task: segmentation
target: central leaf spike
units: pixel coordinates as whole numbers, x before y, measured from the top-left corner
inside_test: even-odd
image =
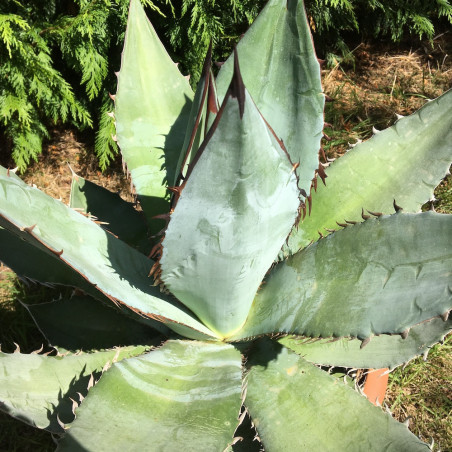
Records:
[[[229,93],[231,97],[237,98],[239,104],[240,116],[241,120],[243,117],[245,105],[245,88],[241,74],[239,64],[237,51],[234,47],[234,71],[232,81],[229,89]]]
[[[188,171],[162,243],[162,255],[160,261],[161,279],[167,288],[188,307],[207,325],[221,337],[228,337],[245,322],[254,298],[260,284],[296,220],[300,202],[296,176],[288,156],[248,93],[242,80],[236,55],[234,73],[227,94],[216,117]]]
[[[198,150],[199,146],[205,135],[206,122],[209,114],[218,112],[217,106],[218,102],[211,68],[212,62],[212,43],[211,41],[204,62],[201,78],[198,84],[189,118],[184,142],[177,166],[177,176],[173,183],[177,186],[186,178],[186,172],[189,165],[194,159]]]

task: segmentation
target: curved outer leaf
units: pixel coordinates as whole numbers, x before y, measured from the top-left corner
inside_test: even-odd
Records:
[[[242,96],[232,91],[222,106],[216,122],[212,127],[213,134],[203,145],[202,154],[187,179],[180,198],[172,215],[165,235],[161,260],[161,278],[170,291],[192,309],[207,326],[225,337],[241,326],[245,320],[258,287],[288,234],[297,216],[299,201],[296,179],[288,158],[260,115],[246,89]]]
[[[21,233],[17,230],[17,235],[4,228],[0,227],[0,261],[9,267],[17,274],[22,277],[45,284],[60,284],[79,288],[93,296],[98,298],[102,295],[78,273],[73,269],[64,264],[59,258],[52,254],[49,254],[42,249],[32,245],[21,238],[26,236],[25,232]]]
[[[148,220],[158,214],[167,213],[169,209],[166,186],[168,180],[171,184],[175,176],[176,167],[182,147],[193,95],[187,79],[181,75],[175,64],[171,60],[147,18],[139,0],[131,0],[128,22],[115,102],[115,112],[118,143],[129,170],[144,212]]]
[[[174,451],[178,450],[209,451],[223,451],[232,440],[241,404],[241,355],[235,348],[228,344],[179,341],[169,341],[159,349],[143,356],[114,365],[90,392],[76,413],[77,417],[57,450],[61,451],[84,450],[108,451],[115,450],[143,450]]]
[[[429,446],[423,443],[408,430],[406,426],[397,422],[379,408],[374,406],[352,389],[325,372],[308,363],[294,353],[284,348],[279,350],[265,342],[249,364],[251,368],[246,378],[246,392],[245,405],[249,411],[265,449],[285,452],[290,450],[323,451],[321,452],[338,451],[413,452],[418,451],[429,452]]]
[[[255,300],[247,322],[240,333],[240,337],[272,332],[288,332],[311,337],[351,336],[365,339],[375,334],[407,333],[407,329],[430,318],[444,314],[452,308],[452,295],[450,289],[452,281],[452,243],[450,239],[452,216],[426,212],[418,214],[399,214],[373,219],[338,232],[320,241],[276,266]]]
[[[328,177],[326,187],[319,184],[317,192],[312,194],[312,212],[310,217],[300,224],[298,230],[293,230],[283,254],[294,253],[319,237],[318,230],[324,235],[328,234],[325,228],[332,229],[337,228],[336,220],[343,224],[344,220],[362,221],[361,215],[362,209],[389,214],[393,212],[393,200],[407,212],[418,212],[423,204],[432,198],[434,189],[449,170],[452,159],[452,89],[435,100],[429,102],[413,115],[399,120],[391,127],[378,133],[367,141],[357,145],[351,150],[328,167],[326,171]]]
[[[142,213],[137,211],[132,203],[124,201],[117,193],[113,193],[106,189],[73,173],[70,198],[70,208],[81,209],[84,213],[92,215],[102,222],[108,224],[103,224],[103,227],[131,246],[135,247],[144,254],[149,254],[151,247],[151,242],[148,237],[148,232],[146,223]]]
[[[61,285],[69,286],[80,289],[85,293],[98,300],[107,303],[111,303],[111,300],[90,283],[79,273],[73,268],[69,266],[53,253],[48,254],[48,250],[41,246],[37,247],[38,243],[32,244],[27,242],[27,233],[16,230],[17,235],[4,228],[0,227],[0,261],[9,267],[17,274],[34,282],[38,282],[42,284]],[[150,327],[163,333],[168,335],[168,330],[163,323],[149,319],[145,319],[141,316],[128,309],[126,309],[127,314],[133,317],[138,324],[138,329],[143,324],[148,328]],[[121,345],[117,342],[114,342],[107,346]],[[92,300],[92,303],[98,305],[98,301]],[[106,308],[109,312],[112,310]]]
[[[163,339],[156,331],[128,317],[122,313],[87,296],[75,296],[70,299],[62,299],[51,302],[26,306],[38,327],[51,345],[59,349],[63,348],[70,351],[85,350],[95,350],[111,348],[117,346],[144,344],[149,345],[159,345]]]
[[[0,218],[2,225],[9,228],[16,234],[18,229],[24,231],[23,238],[61,260],[80,274],[105,295],[126,305],[135,311],[155,320],[163,321],[168,326],[173,325],[172,320],[179,332],[199,338],[211,337],[212,333],[175,301],[162,294],[157,287],[152,286],[152,281],[148,277],[153,261],[114,237],[90,220],[36,189],[18,180],[0,174]]]
[[[237,46],[237,51],[241,65],[244,83],[262,114],[274,130],[277,136],[282,139],[294,163],[300,162],[297,172],[299,179],[299,187],[309,194],[312,179],[319,164],[318,154],[323,133],[323,118],[324,98],[321,85],[320,68],[313,46],[304,8],[303,2],[295,0],[270,0]],[[233,72],[233,59],[232,54],[222,67],[217,78],[218,97],[222,100],[228,88]]]
[[[26,355],[18,353],[8,354],[0,353],[0,409],[20,420],[39,428],[44,428],[53,432],[62,433],[62,429],[58,422],[57,417],[64,423],[72,422],[74,417],[72,412],[73,400],[79,400],[78,393],[86,396],[87,388],[91,374],[101,372],[106,364],[118,361],[128,357],[140,355],[146,351],[146,347],[138,346],[93,353],[64,356],[46,356],[35,354]]]
[[[333,342],[329,338],[309,343],[303,343],[306,339],[289,336],[279,339],[280,343],[294,351],[308,361],[323,365],[360,368],[386,368],[393,369],[417,356],[428,352],[430,348],[452,330],[452,319],[445,321],[440,318],[435,318],[412,327],[409,334],[405,339],[398,335],[387,335],[375,336],[365,347],[361,347],[362,342],[357,339],[342,338]]]

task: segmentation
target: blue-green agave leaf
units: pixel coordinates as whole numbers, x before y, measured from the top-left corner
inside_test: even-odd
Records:
[[[452,226],[452,216],[426,212],[417,214],[395,214],[372,219],[337,232],[321,240],[276,266],[256,298],[246,324],[239,334],[243,337],[273,332],[285,332],[314,337],[334,337],[351,336],[364,340],[379,334],[401,334],[406,336],[412,326],[437,316],[444,315],[452,308],[452,242],[449,237]]]
[[[291,351],[267,340],[260,343],[252,359],[247,363],[250,369],[246,377],[245,402],[264,448],[271,451],[314,451],[331,452],[336,451],[415,452],[419,451],[426,452],[430,450],[428,445],[423,443],[402,424],[394,420],[391,416],[369,402],[346,384],[309,363]]]
[[[179,303],[175,300],[161,293],[148,276],[154,262],[142,254],[121,241],[89,219],[35,188],[29,186],[19,180],[0,174],[0,225],[21,236],[29,243],[57,258],[77,272],[89,283],[112,301],[125,305],[143,316],[169,324],[174,324],[178,331],[184,330],[189,336],[193,332],[197,338],[211,337],[212,333]]]
[[[69,299],[61,299],[47,303],[35,304],[26,306],[38,327],[51,345],[57,348],[74,351],[81,350],[87,351],[111,348],[115,346],[123,346],[143,344],[148,345],[159,345],[163,337],[150,327],[140,323],[114,308],[87,296],[76,295]]]
[[[113,193],[106,189],[73,173],[70,197],[70,207],[79,210],[100,221],[102,226],[122,240],[145,254],[149,254],[151,247],[151,242],[148,236],[148,229],[143,214],[137,211],[132,203],[123,200],[117,193]]]
[[[182,341],[169,341],[160,348],[145,355],[123,361],[114,365],[91,390],[76,412],[77,417],[59,446],[57,451],[90,450],[102,451],[121,450],[156,450],[223,451],[232,440],[241,404],[241,383],[242,377],[241,354],[229,344]]]
[[[58,257],[37,246],[32,245],[25,240],[27,233],[16,230],[16,234],[11,232],[7,229],[0,227],[0,261],[9,267],[19,276],[35,282],[50,285],[64,285],[79,288],[92,296],[99,298],[103,296],[76,271],[62,262]]]
[[[296,219],[299,205],[299,194],[293,167],[283,149],[268,127],[242,83],[238,67],[231,88],[201,149],[189,172],[162,242],[161,278],[167,288],[195,313],[207,326],[225,337],[243,325],[255,294],[264,276],[287,236]]]
[[[432,346],[443,339],[452,329],[452,319],[448,319],[442,318],[435,318],[421,323],[411,328],[407,338],[399,335],[385,335],[375,336],[363,347],[363,343],[360,339],[340,338],[336,340],[324,339],[312,341],[312,338],[302,338],[288,335],[278,341],[297,353],[308,361],[323,365],[353,368],[387,368],[392,369],[420,355],[427,353]]]
[[[175,177],[177,163],[181,152],[192,102],[193,94],[187,79],[181,74],[170,58],[147,18],[139,0],[132,0],[130,4],[129,16],[115,102],[115,113],[118,144],[129,171],[143,210],[148,220],[157,215],[169,212],[169,199],[166,186],[172,184]]]
[[[423,204],[432,199],[434,190],[449,170],[452,160],[452,89],[436,99],[428,103],[412,115],[398,120],[392,127],[379,132],[370,139],[356,146],[329,166],[326,170],[327,175],[326,186],[319,184],[317,191],[312,193],[312,213],[292,233],[284,250],[285,255],[294,253],[319,238],[319,232],[323,235],[327,235],[329,230],[338,228],[336,221],[344,225],[345,221],[362,221],[362,209],[385,214],[394,212],[393,201],[406,212],[418,212]]]
[[[80,398],[78,393],[85,397],[92,373],[98,378],[104,367],[128,357],[140,355],[147,350],[142,346],[132,346],[113,350],[86,354],[49,356],[15,353],[10,354],[0,353],[0,410],[4,411],[12,416],[33,426],[46,429],[52,432],[62,433],[63,429],[57,419],[64,424],[72,422],[74,418],[72,410],[74,401],[79,402]]]
[[[320,68],[312,42],[303,2],[295,0],[270,0],[237,46],[244,83],[257,106],[277,135],[283,141],[292,161],[300,164],[296,171],[299,177],[299,187],[309,195],[312,180],[319,165],[318,155],[320,148],[320,141],[323,135],[323,118],[324,98],[321,85]],[[232,77],[233,69],[233,57],[231,56],[222,67],[217,78],[218,95],[221,102],[225,95]]]

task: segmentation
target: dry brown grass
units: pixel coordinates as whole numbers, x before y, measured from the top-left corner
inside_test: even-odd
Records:
[[[70,130],[53,130],[51,141],[45,146],[42,154],[37,161],[28,168],[23,177],[27,183],[34,184],[49,195],[57,199],[61,199],[64,203],[69,204],[70,191],[72,176],[71,168],[76,174],[104,187],[113,192],[119,192],[124,199],[131,201],[133,197],[130,190],[130,185],[123,173],[118,159],[108,170],[103,173],[99,170],[97,160],[91,149],[78,140],[75,133]]]
[[[443,345],[436,345],[430,352],[426,362],[422,358],[418,358],[409,363],[406,368],[397,369],[391,375],[386,398],[386,403],[392,412],[394,417],[402,422],[406,419],[410,418],[410,430],[429,444],[433,438],[436,445],[435,450],[452,451],[452,335],[448,335]]]
[[[432,47],[422,46],[416,49],[375,48],[362,43],[354,50],[355,68],[345,67],[338,63],[334,68],[323,70],[323,83],[325,92],[334,100],[326,106],[326,120],[333,126],[326,129],[327,133],[332,139],[331,143],[324,144],[331,157],[344,152],[348,148],[348,143],[358,139],[365,139],[371,136],[373,127],[380,129],[386,128],[394,122],[397,114],[408,115],[418,109],[429,99],[435,98],[452,87],[452,33],[446,33],[435,40]]]

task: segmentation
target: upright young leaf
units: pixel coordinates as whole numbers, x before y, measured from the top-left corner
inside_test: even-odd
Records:
[[[296,0],[270,0],[248,31],[238,44],[237,49],[241,65],[244,83],[257,106],[279,138],[283,140],[293,162],[300,163],[297,172],[299,179],[299,187],[309,194],[312,179],[319,164],[318,154],[323,133],[323,119],[324,97],[322,93],[319,64],[314,50],[305,12],[303,2]],[[222,67],[217,78],[218,97],[222,100],[228,88],[233,72],[233,57],[231,56]]]
[[[181,154],[180,154],[174,181],[172,185],[177,186],[187,174],[188,166],[194,159],[198,149],[206,134],[206,130],[208,117],[218,112],[218,103],[214,79],[211,67],[211,45],[205,59],[202,75],[197,87],[191,110]]]
[[[228,93],[212,127],[189,172],[165,235],[161,260],[161,278],[169,290],[193,310],[204,323],[219,334],[225,336],[240,327],[245,320],[257,289],[296,219],[299,203],[297,183],[292,164],[260,114],[242,82],[237,64],[236,71]]]
[[[423,204],[432,198],[434,190],[448,171],[452,161],[452,89],[427,104],[411,116],[398,120],[395,125],[378,133],[367,141],[357,145],[327,168],[327,186],[319,185],[316,192],[312,194],[312,213],[291,233],[285,255],[294,253],[319,238],[319,231],[324,235],[328,234],[327,229],[337,229],[337,222],[342,223],[346,220],[353,221],[361,221],[362,208],[386,214],[394,213],[393,200],[407,212],[418,212]]]
[[[193,96],[188,80],[181,74],[167,53],[147,18],[139,0],[131,0],[128,22],[115,102],[115,113],[118,143],[140,200],[145,215],[149,219],[156,215],[168,212],[169,208],[166,186],[173,183],[176,167],[182,147]]]
[[[76,413],[77,418],[58,447],[57,451],[93,450],[100,451],[123,450],[152,450],[223,451],[232,440],[241,404],[241,381],[242,377],[241,354],[229,344],[186,341],[169,341],[160,348],[136,359],[130,359],[113,366],[90,392]]]

